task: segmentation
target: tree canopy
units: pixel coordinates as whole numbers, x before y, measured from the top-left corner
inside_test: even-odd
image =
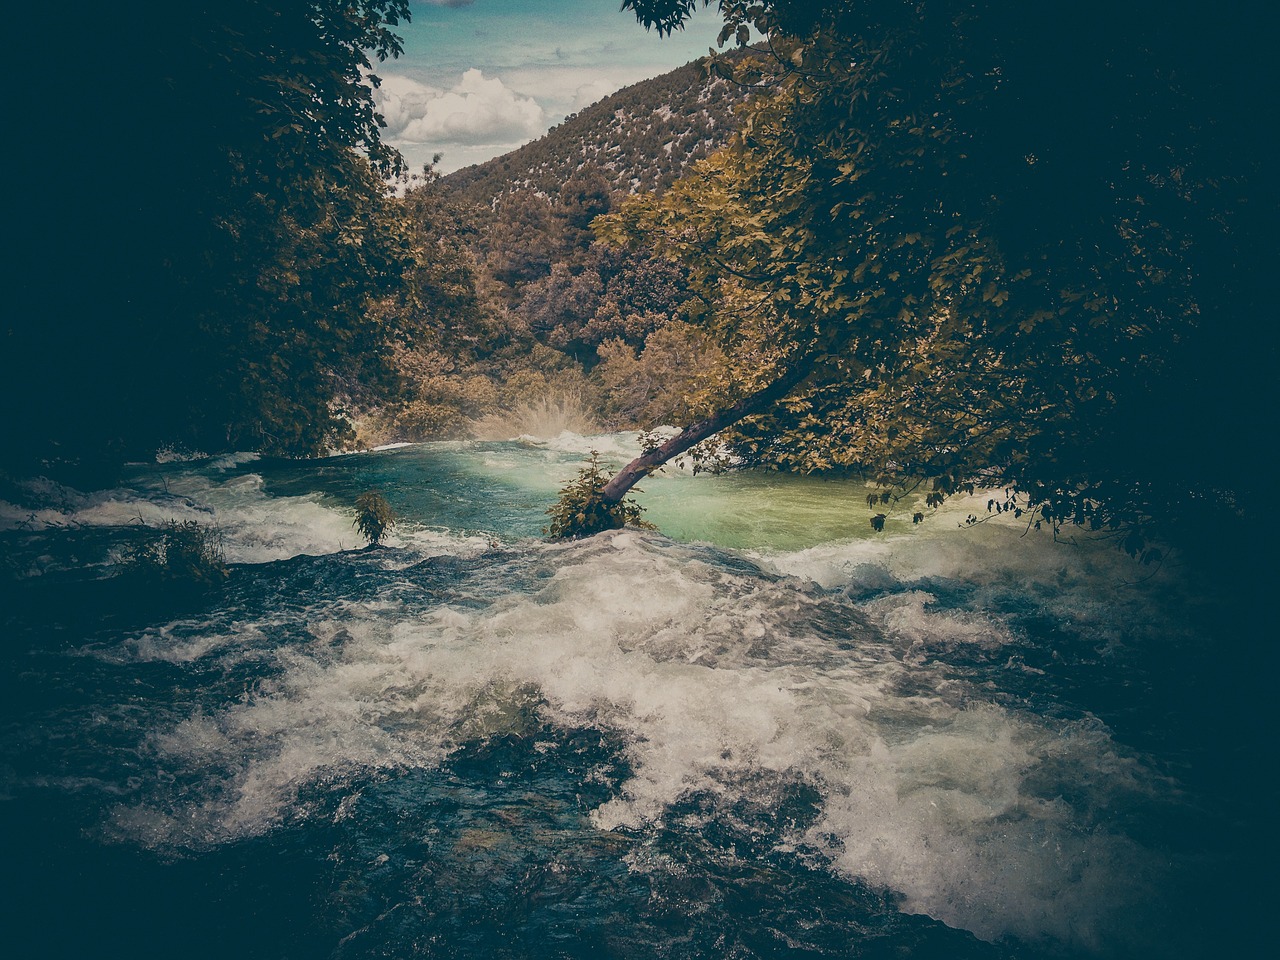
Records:
[[[83,5],[58,20],[51,64],[29,78],[28,99],[7,98],[19,116],[6,126],[27,133],[19,158],[15,203],[18,250],[4,330],[2,388],[14,438],[6,453],[37,460],[133,456],[169,442],[211,452],[239,446],[300,455],[324,449],[342,428],[332,409],[336,378],[354,361],[370,372],[391,338],[364,305],[399,282],[410,251],[395,218],[386,214],[384,178],[400,169],[399,155],[382,143],[371,88],[372,63],[401,52],[393,27],[409,16],[408,0],[229,0],[165,7]],[[33,43],[51,29],[20,21],[17,33]],[[40,10],[17,14],[34,22]]]
[[[749,413],[731,436],[738,450],[756,462],[808,470],[858,469],[894,488],[927,479],[943,494],[981,484],[1010,490],[1010,506],[1051,522],[1130,530],[1129,549],[1142,550],[1144,531],[1260,510],[1267,414],[1262,397],[1276,358],[1266,267],[1275,260],[1276,189],[1262,130],[1275,69],[1265,47],[1276,37],[1270,13],[1246,24],[1148,3],[1051,5],[908,0],[743,3],[719,0],[728,36],[746,42],[745,23],[767,37],[768,60],[739,62],[735,78],[759,87],[732,142],[660,197],[637,197],[599,224],[603,236],[655,250],[682,263],[714,309],[709,323],[736,364],[723,379],[724,404]],[[627,0],[641,21],[662,31],[678,28],[695,5],[689,0]],[[787,382],[785,397],[762,411],[748,400]]]

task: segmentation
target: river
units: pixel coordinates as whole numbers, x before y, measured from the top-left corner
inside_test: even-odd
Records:
[[[968,513],[986,517],[985,496],[953,502],[915,526],[909,502],[894,508],[882,534],[870,530],[865,489],[851,482],[747,472],[699,477],[671,467],[636,496],[661,532],[624,530],[573,543],[544,541],[545,510],[591,448],[620,464],[635,438],[564,436],[559,439],[425,444],[296,463],[241,456],[134,466],[115,489],[25,488],[37,507],[0,501],[0,540],[7,562],[0,795],[6,821],[7,937],[27,957],[700,957],[1184,957],[1245,955],[1270,896],[1274,752],[1254,638],[1173,563],[1140,568],[1108,543],[1060,543],[1009,518],[965,526]],[[141,524],[193,518],[217,528],[233,573],[219,595],[122,606],[101,582]],[[402,518],[385,545],[366,549],[351,526],[355,496],[377,488]]]

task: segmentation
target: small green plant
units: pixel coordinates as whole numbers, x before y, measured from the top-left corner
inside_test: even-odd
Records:
[[[720,440],[713,438],[699,442],[674,461],[678,466],[683,467],[687,459],[691,464],[692,473],[696,476],[700,473],[708,473],[718,476],[728,472],[733,465],[733,461]]]
[[[164,524],[158,537],[154,537],[127,550],[124,556],[125,571],[148,582],[173,584],[180,583],[203,588],[210,588],[222,584],[229,575],[222,544],[221,532],[193,520],[183,521],[170,520]]]
[[[630,499],[613,502],[605,501],[603,491],[610,477],[601,471],[598,451],[592,450],[585,466],[579,470],[578,477],[562,488],[558,501],[546,512],[552,517],[551,526],[543,531],[556,540],[581,538],[628,525],[645,529],[656,529],[653,525],[641,519],[643,508]]]
[[[357,515],[352,524],[370,544],[378,544],[396,524],[395,515],[387,501],[377,492],[369,491],[359,495],[356,500]]]

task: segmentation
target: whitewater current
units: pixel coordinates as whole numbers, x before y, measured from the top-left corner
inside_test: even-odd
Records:
[[[631,438],[563,436],[553,441],[431,444],[295,464],[240,457],[138,467],[121,487],[95,492],[28,486],[30,505],[0,502],[0,532],[25,600],[8,619],[3,802],[35,831],[10,842],[10,855],[53,864],[33,871],[24,914],[92,918],[101,955],[404,956],[1193,956],[1214,934],[1188,917],[1236,854],[1214,842],[1233,815],[1188,785],[1196,779],[1170,710],[1190,710],[1146,664],[1149,649],[1199,650],[1193,608],[1170,572],[1141,570],[1108,544],[1060,544],[1015,522],[962,523],[985,499],[955,502],[917,527],[906,504],[879,535],[867,524],[866,490],[852,483],[749,474],[651,477],[639,498],[662,532],[624,530],[566,544],[543,541],[544,510],[590,448],[622,460]],[[168,520],[197,520],[217,529],[232,573],[224,593],[178,607],[97,614],[64,559],[107,576],[121,560],[123,536]],[[402,519],[385,545],[364,549],[352,527],[352,501],[362,489],[381,489]],[[65,933],[48,932],[47,955],[84,946]],[[173,928],[216,931],[178,951]]]

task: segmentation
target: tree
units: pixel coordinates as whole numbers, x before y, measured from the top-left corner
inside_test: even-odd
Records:
[[[510,346],[516,336],[508,317],[486,300],[478,286],[477,265],[463,238],[468,228],[462,210],[442,191],[438,172],[429,164],[422,174],[412,176],[403,198],[392,205],[409,254],[409,263],[394,292],[369,305],[370,318],[394,339],[391,356],[373,355],[369,364],[357,363],[342,381],[342,398],[355,412],[361,428],[360,444],[461,436],[468,422],[489,413],[495,399],[493,386],[473,369],[498,351]]]
[[[1269,88],[1249,74],[1270,61],[1262,52],[1276,36],[1270,14],[1247,30],[1201,17],[1179,21],[1154,4],[1049,6],[1006,2],[721,2],[728,38],[748,23],[767,36],[771,58],[738,65],[736,77],[762,86],[733,142],[661,198],[636,198],[599,224],[605,237],[656,248],[685,266],[715,308],[708,321],[738,365],[722,385],[738,450],[758,462],[805,470],[859,469],[891,486],[929,479],[941,494],[987,483],[1013,490],[1014,501],[1051,522],[1137,530],[1125,543],[1137,552],[1145,532],[1260,511],[1262,411],[1254,400],[1276,358],[1262,268],[1274,255],[1275,186],[1257,128]],[[693,2],[624,2],[658,30],[678,29]],[[659,461],[640,459],[619,476],[641,476]],[[608,487],[608,495],[625,493],[626,479]]]
[[[705,394],[704,385],[715,384],[723,359],[722,353],[702,329],[679,320],[668,320],[647,335],[639,351],[621,338],[604,341],[598,348],[600,362],[593,371],[593,379],[600,384],[600,408],[607,424],[619,429],[635,426],[647,428],[665,424],[686,422],[706,412],[699,404],[699,398]]]
[[[608,340],[619,339],[640,348],[649,334],[669,320],[685,315],[688,305],[687,279],[676,263],[596,242],[571,261],[561,260],[553,264],[549,275],[523,288],[518,312],[551,346],[582,357],[589,363],[597,348]]]
[[[365,303],[397,285],[407,257],[406,243],[386,201],[383,178],[399,170],[399,157],[382,142],[368,78],[372,59],[398,55],[401,45],[391,28],[408,16],[408,0],[229,0],[216,4],[177,4],[164,9],[86,5],[59,21],[58,66],[41,74],[34,102],[22,105],[22,120],[6,126],[29,134],[15,182],[16,222],[23,232],[4,327],[3,389],[14,432],[5,458],[24,458],[27,469],[49,459],[118,458],[148,453],[164,442],[212,451],[241,446],[292,454],[317,453],[338,438],[342,423],[331,408],[336,378],[355,357],[368,368],[387,348],[389,333],[366,315]],[[15,35],[39,38],[38,24],[20,24]]]
[[[488,229],[482,239],[489,270],[496,279],[508,287],[513,299],[518,288],[547,276],[552,268],[552,253],[556,246],[556,230],[551,208],[544,198],[530,193],[519,193],[504,197],[497,206]]]
[[[595,217],[608,212],[611,205],[611,187],[601,170],[592,163],[581,167],[561,185],[557,192],[553,215],[558,222],[561,239],[567,258],[582,254],[591,244],[594,238],[589,226]]]

